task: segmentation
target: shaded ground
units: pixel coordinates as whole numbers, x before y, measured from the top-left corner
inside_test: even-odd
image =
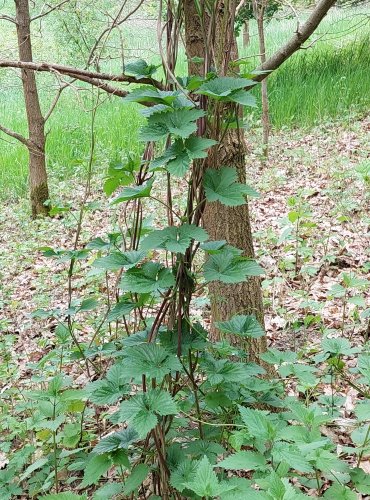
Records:
[[[349,338],[352,345],[361,345],[368,336],[369,306],[369,286],[356,285],[356,279],[369,279],[370,265],[369,245],[370,209],[369,173],[368,144],[370,120],[361,120],[346,128],[330,125],[311,130],[309,134],[299,131],[286,132],[272,137],[270,159],[263,164],[258,155],[259,133],[249,133],[250,151],[247,161],[249,181],[262,195],[250,203],[258,259],[266,271],[263,288],[266,305],[266,325],[270,346],[298,351],[305,360],[316,351],[324,334]],[[14,335],[11,357],[17,368],[13,377],[7,373],[7,349],[3,349],[0,359],[0,389],[3,394],[11,387],[26,387],[33,384],[31,364],[40,361],[54,346],[55,320],[36,320],[31,317],[32,310],[43,308],[66,308],[68,300],[67,271],[68,263],[44,258],[39,248],[46,247],[73,249],[80,202],[84,195],[84,180],[59,183],[53,197],[60,200],[62,206],[71,205],[71,210],[51,219],[33,221],[29,219],[27,201],[1,207],[0,266],[1,289],[0,302],[0,332]],[[82,248],[93,238],[117,229],[120,214],[108,202],[101,189],[103,172],[95,174],[78,247]],[[363,396],[351,383],[350,377],[335,382],[335,396],[344,401],[338,409],[338,416],[333,423],[321,428],[323,434],[333,439],[339,455],[343,446],[351,443],[350,434],[354,424],[353,413],[355,405]],[[93,274],[90,260],[78,264],[72,282],[73,296],[82,298],[98,292],[101,296],[107,290]],[[96,316],[89,311],[76,328],[81,342],[90,339]],[[70,363],[67,368],[77,386],[85,386],[87,379],[78,363]],[[323,379],[319,389],[321,395],[333,397],[333,387]],[[206,300],[195,300],[194,313],[207,315]],[[370,461],[366,455],[359,457],[359,466],[366,472],[370,472]],[[337,292],[344,279],[352,280],[344,298]],[[343,357],[348,368],[356,366],[357,354]],[[289,395],[298,395],[296,382],[286,384]],[[165,216],[150,206],[149,210],[157,223]],[[0,451],[0,468],[6,467],[8,457]],[[179,182],[177,203],[181,203],[182,186]],[[316,497],[316,491],[305,488],[306,493]],[[156,196],[162,196],[158,182]]]
[[[370,120],[365,119],[345,128],[331,124],[312,130],[307,134],[300,131],[284,132],[272,138],[270,158],[264,165],[256,153],[257,131],[250,136],[250,156],[246,159],[250,181],[261,193],[260,199],[252,202],[251,208],[258,258],[268,274],[263,284],[267,310],[266,325],[271,343],[277,347],[297,348],[327,329],[344,330],[353,340],[353,335],[364,335],[367,327],[366,320],[359,317],[370,297],[362,290],[350,292],[363,297],[358,303],[348,304],[343,317],[342,299],[331,297],[331,286],[340,283],[342,271],[364,277],[369,273],[369,185],[357,170],[366,168]],[[31,222],[27,216],[27,201],[1,207],[0,268],[2,283],[0,301],[0,324],[2,331],[15,334],[17,338],[16,347],[24,361],[39,359],[52,336],[52,325],[45,321],[40,323],[31,319],[30,313],[37,308],[66,307],[66,264],[47,259],[37,250],[41,247],[72,248],[78,210],[77,198],[82,199],[84,190],[83,182],[77,187],[71,182],[65,182],[57,187],[64,203],[73,203],[73,211],[64,217]],[[101,192],[101,180],[97,178],[91,199],[95,203],[85,216],[80,243],[81,247],[94,237],[106,233],[116,220],[115,212],[107,209],[107,202]],[[81,272],[74,277],[74,289],[82,293],[89,285]],[[302,205],[304,214],[300,219],[297,245],[297,223],[292,223],[286,218],[289,212],[301,210]],[[289,206],[287,201],[293,197],[296,201]],[[297,272],[295,272],[297,246],[298,247]]]

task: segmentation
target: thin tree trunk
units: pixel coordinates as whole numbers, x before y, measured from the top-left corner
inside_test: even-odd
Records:
[[[236,207],[228,207],[217,202],[206,204],[203,219],[203,224],[209,235],[211,240],[226,240],[230,244],[242,250],[245,256],[253,258],[254,254],[252,234],[251,230],[248,204]],[[211,306],[212,323],[219,320],[226,320],[236,314],[254,314],[263,326],[264,322],[263,303],[260,282],[259,278],[251,278],[247,281],[236,285],[226,285],[219,282],[212,282],[209,286]],[[223,166],[233,166],[237,168],[240,183],[246,181],[245,161],[246,145],[243,131],[236,129],[229,129],[225,134],[221,131],[222,141],[213,151],[206,161],[206,168],[219,168]],[[229,61],[237,58],[237,48],[233,25],[233,12],[229,13],[224,5],[220,5],[216,15],[212,52],[216,61],[212,61],[216,66],[220,76],[227,74]],[[204,58],[209,57],[209,40],[205,43],[194,0],[185,0],[184,10],[185,14],[185,42],[188,59],[196,57]],[[250,358],[257,361],[259,353],[266,351],[266,337],[254,340],[248,345]],[[189,62],[189,74],[202,74],[204,70],[200,65]],[[212,338],[216,341],[220,339],[219,331],[213,327],[211,332]],[[230,340],[236,345],[240,343],[240,339],[235,337]],[[220,108],[220,120],[227,109]],[[210,33],[208,25],[204,31]]]
[[[45,137],[44,126],[45,122],[41,110],[36,81],[35,72],[31,70],[22,69],[21,73],[28,127],[30,145],[28,146],[29,154],[29,174],[30,194],[32,217],[48,214],[48,210],[44,203],[48,200],[49,196],[48,187],[45,157]],[[20,61],[32,62],[32,46],[31,42],[29,0],[15,0],[16,12],[16,20],[19,55]]]
[[[249,46],[250,42],[250,38],[249,23],[249,19],[244,20],[242,36],[243,36],[243,47],[245,48]]]
[[[268,150],[270,127],[269,109],[268,90],[268,79],[264,79],[261,83],[262,116],[263,138],[263,153],[264,159],[268,159]],[[257,23],[259,42],[259,47],[261,66],[266,62],[266,50],[265,41],[264,24],[265,4],[265,0],[263,0],[260,5],[257,0],[253,0],[253,8]]]

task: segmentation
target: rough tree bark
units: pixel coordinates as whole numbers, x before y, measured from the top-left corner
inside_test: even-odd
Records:
[[[32,215],[34,217],[47,214],[48,210],[44,203],[49,199],[48,183],[45,156],[45,133],[44,128],[45,122],[41,110],[36,81],[35,72],[27,69],[22,69],[21,73],[25,105],[28,125],[29,135],[27,147],[29,152],[29,173],[30,195]],[[19,55],[20,61],[32,62],[33,58],[32,53],[31,34],[30,27],[31,23],[28,0],[15,0],[16,12],[16,20],[18,44]]]
[[[209,53],[214,54],[211,64],[216,66],[219,76],[227,74],[230,60],[237,59],[237,46],[233,28],[234,16],[223,3],[215,13],[214,31],[206,20],[207,26],[202,25],[196,10],[194,0],[185,0],[185,42],[188,59],[196,57],[207,58]],[[216,202],[206,205],[203,217],[203,224],[209,235],[211,240],[226,240],[230,244],[242,250],[245,256],[253,258],[254,252],[248,204],[236,207],[228,207]],[[261,324],[264,325],[263,303],[259,278],[251,278],[247,281],[236,285],[225,285],[220,282],[212,282],[209,286],[211,305],[212,322],[226,320],[235,314],[254,314]],[[220,129],[216,135],[210,134],[216,139],[221,140],[219,145],[214,148],[206,162],[206,168],[219,168],[223,166],[231,166],[236,167],[238,173],[239,181],[245,183],[246,179],[245,157],[247,152],[244,135],[239,129],[229,129],[225,134]],[[259,353],[266,351],[266,337],[254,341],[248,346],[250,359],[258,361]],[[200,65],[190,61],[189,66],[189,74],[201,74],[205,71]],[[213,341],[219,340],[220,336],[217,329],[213,327],[212,332]],[[228,109],[220,107],[218,113],[220,117]],[[207,41],[203,38],[205,33],[210,34]],[[232,342],[237,344],[240,339],[234,338]],[[212,39],[212,48],[209,52],[209,44]],[[230,9],[236,9],[234,4]],[[217,35],[212,37],[212,31]]]

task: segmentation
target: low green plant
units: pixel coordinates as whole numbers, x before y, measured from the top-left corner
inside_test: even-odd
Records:
[[[368,288],[370,284],[368,280],[359,277],[352,273],[342,273],[340,276],[340,282],[332,286],[329,292],[329,298],[340,299],[342,304],[342,314],[341,329],[343,336],[345,333],[346,323],[349,303],[355,306],[355,308],[352,314],[358,318],[358,308],[366,309],[366,301],[364,296],[361,292]]]
[[[10,459],[0,485],[4,499],[20,493],[45,499],[105,498],[139,498],[150,492],[152,498],[259,499],[268,500],[305,498],[308,488],[329,498],[341,494],[343,498],[355,499],[356,491],[368,491],[368,485],[361,472],[361,461],[369,446],[367,403],[356,404],[351,446],[338,456],[335,444],[322,430],[336,418],[334,403],[343,404],[335,395],[335,382],[341,377],[349,381],[365,399],[369,397],[366,387],[370,381],[368,345],[363,348],[354,374],[346,370],[342,356],[359,354],[345,339],[325,338],[316,357],[304,363],[297,353],[270,348],[259,357],[263,367],[249,359],[248,345],[265,334],[254,315],[237,314],[214,325],[223,335],[217,343],[209,341],[207,328],[193,316],[191,305],[194,296],[212,280],[233,285],[264,273],[260,265],[224,241],[210,241],[205,229],[199,227],[200,213],[206,201],[235,207],[246,203],[245,196],[257,196],[254,189],[238,182],[233,166],[225,166],[218,170],[207,170],[197,192],[193,191],[198,162],[216,142],[197,135],[197,121],[206,114],[180,92],[146,87],[136,90],[129,100],[152,101],[141,135],[144,141],[156,142],[160,152],[155,159],[146,147],[141,162],[130,156],[109,167],[105,184],[113,209],[123,206],[125,217],[119,231],[96,237],[82,248],[77,247],[85,205],[77,226],[77,235],[73,249],[42,248],[43,255],[67,266],[68,302],[65,308],[39,309],[32,314],[36,320],[52,319],[56,324],[54,347],[39,361],[28,365],[31,375],[27,388],[8,389],[1,394],[2,432],[12,428],[3,445]],[[192,90],[222,103],[251,102],[243,87],[250,84],[239,77],[231,82],[210,74]],[[162,183],[168,176],[184,175],[190,191],[183,212],[172,204],[172,192],[164,199],[155,195],[156,183]],[[170,223],[157,227],[143,222],[147,207],[154,202],[165,209]],[[90,266],[96,292],[74,295],[74,278]],[[305,207],[293,199],[291,217],[296,240],[302,237],[303,222],[310,217]],[[318,396],[328,377],[332,388],[331,401]],[[349,459],[355,455],[357,468],[351,468]],[[349,288],[354,281],[343,278]],[[11,365],[11,359],[5,358],[6,367]],[[22,456],[24,443],[30,444]]]
[[[303,196],[298,195],[289,198],[287,202],[289,208],[291,209],[288,213],[287,218],[282,220],[283,227],[282,232],[278,241],[280,243],[292,241],[294,246],[294,254],[293,259],[285,259],[284,264],[286,270],[293,270],[296,276],[301,266],[300,259],[304,262],[308,260],[312,255],[313,249],[307,244],[307,240],[317,226],[312,217],[312,213],[309,205]],[[289,252],[290,248],[289,242],[285,249]],[[307,272],[311,271],[308,267]]]

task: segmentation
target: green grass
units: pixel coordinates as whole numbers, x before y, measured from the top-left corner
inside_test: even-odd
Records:
[[[330,46],[323,46],[317,51],[299,53],[287,64],[272,76],[270,83],[270,102],[272,123],[277,128],[294,125],[295,126],[308,127],[325,120],[338,118],[344,122],[353,118],[353,112],[365,112],[369,109],[370,99],[370,73],[368,69],[370,64],[370,36],[351,43],[339,51]]]
[[[63,96],[45,128],[49,132],[47,138],[47,163],[50,176],[56,180],[74,176],[82,176],[87,164],[90,148],[91,126],[91,114],[88,110],[90,106],[88,102],[82,103],[73,91],[67,91]],[[124,104],[122,100],[113,97],[107,99],[98,108],[95,125],[96,148],[95,153],[95,169],[103,173],[110,161],[131,151],[137,152],[141,149],[137,137],[138,130],[143,120],[136,105]],[[26,148],[13,139],[3,136],[7,142],[0,140],[0,198],[7,199],[22,196],[27,192],[28,156]],[[25,118],[21,112],[16,112],[23,107],[22,96],[15,96],[2,106],[1,110],[10,109],[14,112],[8,115],[7,126],[25,134]]]
[[[269,80],[270,109],[272,122],[275,127],[309,127],[327,119],[352,120],[353,112],[364,113],[369,108],[370,94],[369,50],[370,32],[364,9],[335,9],[325,19],[313,39],[320,38],[310,49],[300,51],[289,59]],[[66,90],[46,127],[50,129],[47,142],[47,162],[50,175],[55,180],[82,175],[87,162],[89,147],[91,114],[88,110],[90,106],[86,92]],[[95,168],[103,172],[110,160],[129,151],[139,151],[141,147],[137,140],[137,133],[142,120],[134,105],[124,104],[120,98],[108,97],[99,108],[96,121],[96,157]],[[7,199],[22,196],[27,192],[27,151],[16,141],[0,134],[0,198]],[[0,123],[26,134],[26,126],[22,93],[18,90],[2,85],[0,93]],[[296,28],[296,21],[292,19],[274,20],[266,26],[267,51],[270,55],[289,38]],[[251,45],[246,49],[240,48],[240,57],[248,57],[248,64],[252,69],[258,65],[258,47],[255,23],[251,22]],[[155,44],[155,34],[144,30],[142,38],[134,41],[135,46],[147,49]],[[50,77],[44,75],[39,77],[44,110],[51,98],[50,92],[46,91]],[[185,56],[182,49],[178,66],[179,75],[186,72]],[[249,114],[252,125],[259,121],[259,109]],[[119,71],[119,68],[107,67],[110,71]],[[152,52],[148,58],[154,59]]]
[[[370,73],[368,69],[370,64],[370,23],[364,8],[357,9],[333,9],[320,25],[317,31],[306,45],[308,49],[298,51],[273,74],[269,78],[269,97],[271,120],[274,127],[279,128],[286,126],[310,127],[327,119],[351,120],[354,113],[363,113],[368,111],[370,102]],[[267,55],[271,55],[287,41],[296,28],[296,19],[280,21],[275,19],[266,25]],[[248,66],[252,69],[258,66],[258,58],[252,56],[259,53],[256,23],[250,25],[251,43],[246,49],[240,48],[240,55],[248,58]]]

